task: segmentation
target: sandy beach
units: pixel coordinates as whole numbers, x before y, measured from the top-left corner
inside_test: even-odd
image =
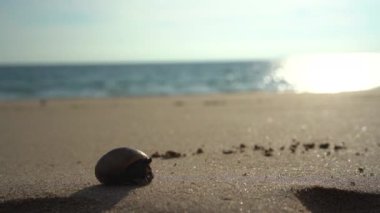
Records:
[[[380,91],[375,91],[328,95],[254,93],[163,97],[77,100],[64,100],[5,102],[0,103],[0,212],[224,212],[380,212]],[[156,152],[163,154],[170,150],[181,153],[182,157],[169,159],[154,158],[151,165],[155,176],[152,183],[143,187],[123,186],[101,186],[95,177],[94,167],[98,159],[111,149],[124,146],[139,149],[150,155]]]

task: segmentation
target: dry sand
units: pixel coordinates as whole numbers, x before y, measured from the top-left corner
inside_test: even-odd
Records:
[[[0,104],[0,212],[51,212],[101,212],[105,211],[128,212],[307,212],[380,212],[380,95],[378,91],[330,95],[249,93],[241,94],[174,97],[88,100],[50,100],[45,103],[37,101],[21,102],[4,102]],[[156,152],[162,153],[171,150],[187,155],[180,158],[168,159],[154,158],[152,165],[155,177],[152,183],[144,187],[106,187],[99,184],[94,175],[94,166],[99,157],[111,149],[123,146],[137,148],[149,154]],[[196,153],[200,147],[204,153]]]

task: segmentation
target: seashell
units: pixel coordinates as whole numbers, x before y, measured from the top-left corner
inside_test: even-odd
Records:
[[[148,157],[145,153],[139,150],[125,147],[117,148],[110,151],[101,157],[98,161],[95,167],[95,175],[98,180],[102,183],[108,185],[145,185],[150,183],[153,178],[153,174],[150,165],[152,159]]]

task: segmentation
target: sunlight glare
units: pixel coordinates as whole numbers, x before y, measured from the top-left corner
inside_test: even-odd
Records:
[[[296,92],[325,93],[333,93],[366,90],[380,86],[380,53],[346,53],[344,54],[320,54],[297,56],[291,57],[284,61],[281,67],[276,71],[277,76],[291,84]]]

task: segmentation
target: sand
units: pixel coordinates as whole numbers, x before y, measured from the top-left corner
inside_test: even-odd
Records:
[[[191,96],[74,100],[0,102],[0,212],[196,212],[380,212],[380,93],[376,91],[337,94],[333,95],[255,93]],[[125,146],[139,149],[150,155],[156,152],[163,154],[170,149],[187,156],[169,159],[154,158],[152,164],[155,177],[152,183],[143,187],[127,186],[101,186],[94,176],[94,167],[98,159],[109,150]]]

